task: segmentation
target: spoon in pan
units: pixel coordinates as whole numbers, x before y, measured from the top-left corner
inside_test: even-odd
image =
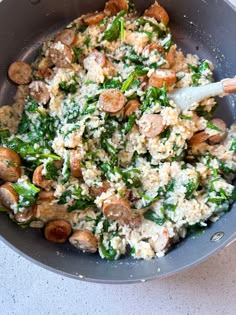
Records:
[[[223,94],[233,93],[236,92],[236,77],[234,78],[229,78],[222,80],[219,82],[209,84],[196,87],[187,87],[176,89],[169,93],[168,92],[168,97],[174,101],[175,103],[182,111],[188,109],[193,103],[197,103],[201,101],[206,98],[215,96]]]

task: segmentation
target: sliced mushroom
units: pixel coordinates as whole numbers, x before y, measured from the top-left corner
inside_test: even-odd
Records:
[[[54,43],[50,48],[47,53],[48,56],[51,60],[54,65],[59,68],[66,68],[70,67],[73,61],[73,54],[71,48],[66,45],[60,42],[56,42],[58,43]]]
[[[130,207],[130,202],[126,199],[115,196],[112,196],[104,201],[103,203],[102,210],[105,217],[110,220],[122,220],[129,219],[132,215],[132,213]]]
[[[92,25],[100,23],[104,18],[105,17],[105,13],[103,12],[94,12],[96,13],[91,13],[87,14],[82,17],[83,22],[87,25]]]
[[[167,248],[170,243],[170,239],[168,230],[166,229],[165,228],[161,234],[160,233],[157,239],[155,239],[155,241],[152,239],[149,240],[149,243],[155,252],[158,253],[162,251]]]
[[[119,12],[123,10],[128,11],[128,1],[126,0],[110,0],[106,2],[104,12],[107,15],[115,15]]]
[[[50,95],[49,91],[48,86],[45,82],[41,81],[37,80],[39,81],[34,81],[29,85],[30,95],[36,102],[43,105],[47,104],[50,99]]]
[[[30,83],[32,74],[32,69],[30,65],[26,63],[21,61],[18,61],[11,64],[8,70],[8,75],[11,80],[17,84],[21,85],[25,85],[29,83]]]
[[[28,208],[27,208],[22,212],[20,212],[14,215],[14,218],[17,222],[22,223],[26,223],[30,221],[31,219],[35,217],[36,213],[36,206],[32,206]]]
[[[108,89],[100,94],[99,99],[99,104],[101,108],[104,112],[111,113],[109,114],[118,113],[124,106],[126,101],[125,97],[119,90],[115,89]]]
[[[154,17],[157,21],[162,22],[166,25],[168,25],[169,21],[169,16],[167,12],[163,7],[158,4],[158,2],[155,2],[151,7],[144,12],[144,15],[150,17]]]
[[[221,142],[226,138],[227,132],[227,127],[224,121],[218,118],[215,118],[210,121],[210,122],[220,130],[217,135],[211,136],[207,139],[211,142],[209,143],[216,144]]]
[[[131,100],[125,105],[124,110],[124,116],[127,117],[133,114],[136,110],[140,108],[141,105],[138,100],[134,99],[135,100]]]
[[[64,30],[58,34],[57,35],[55,38],[55,42],[57,42],[59,41],[64,44],[68,46],[70,46],[74,44],[76,40],[76,36],[75,32],[71,29],[66,29]]]
[[[189,141],[189,145],[192,146],[198,145],[204,142],[209,138],[209,134],[208,134],[204,131],[200,131],[202,132],[199,132],[193,135],[191,139]]]
[[[2,205],[4,207],[8,209],[12,209],[12,206],[14,206],[18,203],[19,197],[18,193],[12,187],[10,182],[8,182],[4,184],[0,187],[0,202]]]
[[[98,247],[98,243],[97,239],[90,231],[86,230],[76,230],[69,239],[69,241],[72,245],[81,250],[85,252],[91,253],[95,253],[97,251]]]
[[[20,169],[21,162],[20,157],[17,153],[12,150],[8,148],[0,147],[0,178],[4,180],[4,181],[15,182],[18,180],[21,175],[21,167]]]
[[[165,126],[163,123],[163,119],[161,115],[157,114],[143,114],[141,118],[138,122],[139,129],[141,133],[147,137],[151,138],[155,137],[161,133],[164,130]]]
[[[80,164],[80,155],[78,151],[74,150],[70,150],[69,152],[70,158],[70,165],[71,175],[75,177],[81,177],[82,173],[81,167]]]
[[[56,243],[62,243],[66,242],[70,235],[72,231],[71,224],[66,221],[61,219],[57,219],[48,222],[45,227],[44,232],[45,237],[48,241]]]
[[[46,180],[44,175],[42,174],[44,167],[44,165],[39,165],[34,171],[32,180],[34,185],[38,186],[39,187],[44,189],[48,189],[52,187],[53,181],[51,180]]]
[[[163,85],[164,84],[168,87],[169,87],[175,84],[176,80],[176,75],[175,71],[167,69],[157,69],[151,76],[149,79],[149,85],[157,88],[161,88]]]

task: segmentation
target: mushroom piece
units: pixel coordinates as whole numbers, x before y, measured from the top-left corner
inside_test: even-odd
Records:
[[[136,110],[140,108],[141,105],[138,100],[134,99],[132,100],[131,100],[125,105],[124,110],[124,116],[127,117],[133,114]]]
[[[130,202],[126,199],[115,196],[113,196],[107,199],[103,202],[102,211],[105,217],[110,220],[125,220],[131,218],[132,214],[130,207]]]
[[[33,184],[39,187],[44,189],[48,189],[52,186],[53,182],[52,180],[46,180],[44,175],[42,174],[44,167],[44,165],[39,165],[34,171],[32,180]]]
[[[152,138],[156,137],[158,135],[164,130],[165,126],[163,123],[163,119],[161,115],[159,114],[143,114],[141,118],[138,122],[139,129],[141,133],[147,137]]]
[[[174,70],[166,69],[157,69],[151,76],[149,79],[149,85],[158,88],[160,88],[164,85],[162,84],[166,84],[167,87],[169,87],[175,84],[176,80],[176,74]]]
[[[99,104],[102,110],[105,112],[112,114],[118,113],[124,106],[126,101],[125,96],[119,90],[115,89],[108,89],[100,94],[99,99]]]
[[[226,124],[223,120],[218,118],[215,118],[210,121],[215,127],[219,129],[218,134],[211,136],[207,139],[211,142],[209,143],[216,144],[222,142],[225,138],[227,134],[227,128]]]
[[[21,168],[20,170],[21,161],[20,156],[14,151],[8,148],[0,147],[0,178],[4,180],[4,181],[15,182],[18,180],[21,175]]]
[[[98,247],[98,243],[97,239],[90,231],[86,230],[75,230],[71,237],[69,238],[69,242],[74,246],[79,249],[85,252],[91,253],[95,253],[97,251]]]
[[[144,16],[153,17],[158,21],[161,22],[163,22],[166,26],[169,22],[169,16],[167,12],[163,7],[159,5],[157,1],[155,1],[155,3],[148,9],[144,12]]]
[[[71,224],[66,221],[61,219],[57,219],[48,222],[45,227],[44,232],[45,237],[48,241],[56,243],[64,243],[69,237],[72,231]]]
[[[12,209],[12,206],[14,206],[18,203],[19,197],[18,193],[12,187],[10,182],[7,182],[1,186],[0,187],[0,202],[2,205],[4,207],[8,209]]]
[[[37,80],[38,81],[33,81],[29,86],[30,96],[38,103],[43,105],[47,104],[50,99],[50,95],[49,91],[48,86],[45,82]]]
[[[36,212],[36,207],[35,205],[30,207],[25,209],[25,210],[14,215],[14,219],[19,223],[23,224],[29,222],[34,216],[35,218]]]
[[[64,44],[65,45],[70,46],[74,44],[76,40],[76,35],[74,31],[70,29],[66,29],[64,30],[58,34],[57,35],[55,38],[55,42],[60,42]]]
[[[32,75],[32,69],[30,65],[26,63],[21,61],[18,61],[11,64],[8,70],[8,75],[11,80],[15,83],[19,85],[25,85],[29,83],[30,83]]]
[[[93,13],[89,13],[85,15],[82,17],[82,21],[87,25],[92,25],[100,23],[104,18],[105,17],[105,13],[103,12],[97,12]]]

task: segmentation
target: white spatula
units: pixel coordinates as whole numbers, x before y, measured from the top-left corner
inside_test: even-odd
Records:
[[[236,92],[236,77],[234,78],[228,78],[218,82],[205,85],[196,87],[189,87],[176,89],[169,93],[168,92],[168,97],[174,101],[182,111],[188,109],[194,103],[199,102],[206,98],[216,96],[222,94],[226,94]]]

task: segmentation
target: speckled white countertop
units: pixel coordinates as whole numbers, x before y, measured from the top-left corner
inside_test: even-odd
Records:
[[[68,314],[72,315],[83,314],[137,314],[179,315],[209,315],[213,314],[236,315],[236,242],[201,264],[189,270],[168,278],[144,283],[128,285],[105,285],[82,282],[62,277],[35,265],[19,255],[0,241],[0,315],[29,315],[33,314],[42,315],[50,314],[57,315]],[[236,0],[231,0],[232,3],[236,4]]]

